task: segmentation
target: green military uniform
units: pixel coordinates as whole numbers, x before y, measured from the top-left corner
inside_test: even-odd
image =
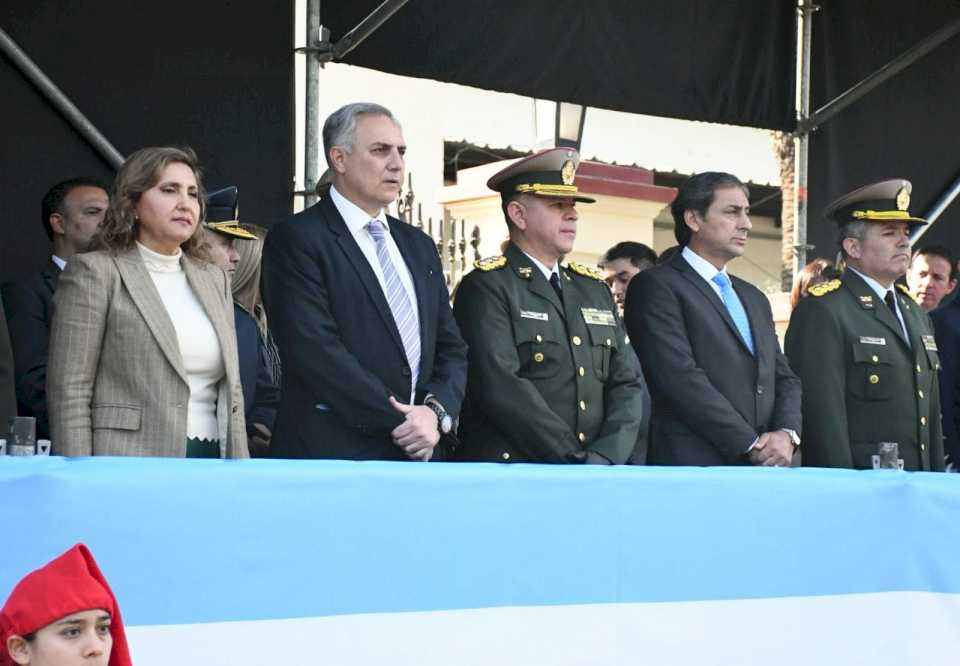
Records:
[[[464,277],[457,291],[453,312],[469,350],[468,382],[460,419],[458,459],[474,461],[564,463],[603,460],[625,464],[634,448],[641,421],[642,389],[620,326],[617,311],[610,292],[601,275],[593,269],[573,263],[559,269],[559,295],[538,266],[512,241],[502,256],[476,263],[478,268]],[[505,201],[517,193],[593,202],[579,194],[573,181],[578,155],[564,148],[541,152],[498,173],[487,185],[502,192]]]
[[[944,463],[938,381],[939,359],[929,318],[909,296],[897,289],[893,290],[908,335],[906,340],[896,314],[859,274],[848,267],[839,280],[811,287],[809,296],[801,301],[793,312],[784,342],[790,366],[802,380],[803,465],[812,466],[870,469],[880,442],[896,442],[906,470],[943,471]],[[865,193],[858,191],[831,206],[831,214],[840,221],[853,212],[852,218],[870,221],[900,220],[916,224],[918,219],[897,215],[878,203],[876,188],[883,184],[888,188],[907,181],[886,182]],[[909,197],[909,183],[900,186],[897,209],[905,213]]]

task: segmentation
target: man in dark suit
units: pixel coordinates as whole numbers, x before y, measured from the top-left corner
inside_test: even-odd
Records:
[[[799,441],[801,386],[780,350],[768,298],[751,284],[727,274],[726,263],[744,253],[750,222],[747,188],[734,175],[706,171],[683,182],[671,207],[675,225],[675,235],[682,250],[666,262],[635,276],[628,289],[624,318],[633,345],[641,361],[652,394],[653,408],[649,464],[688,465],[752,464],[770,466],[789,466]]]
[[[956,420],[960,413],[957,403],[960,392],[958,385],[960,378],[960,299],[954,299],[949,303],[928,313],[933,325],[936,345],[939,351],[940,367],[939,377],[940,399],[944,448],[949,471],[957,471],[960,466],[960,429]]]
[[[336,111],[325,122],[322,135],[333,182],[328,193],[315,205],[273,228],[264,245],[262,285],[265,305],[284,368],[281,401],[271,448],[276,457],[417,460],[442,459],[444,450],[437,446],[441,434],[449,434],[462,402],[466,377],[466,347],[453,320],[448,293],[435,244],[425,233],[386,214],[385,209],[397,197],[403,180],[405,147],[400,126],[386,108],[373,104],[350,104]]]
[[[99,225],[103,220],[109,203],[106,188],[95,179],[80,177],[64,181],[53,186],[42,199],[41,212],[43,226],[52,243],[52,257],[41,270],[21,281],[6,285],[3,290],[3,297],[16,368],[16,391],[19,415],[37,418],[37,438],[50,437],[46,401],[47,348],[53,310],[53,295],[62,269],[74,254],[86,251]]]

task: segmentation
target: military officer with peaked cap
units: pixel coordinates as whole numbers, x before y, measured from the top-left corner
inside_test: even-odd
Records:
[[[641,419],[641,386],[630,361],[610,292],[598,271],[572,262],[563,267],[560,260],[573,249],[578,219],[576,204],[595,202],[579,193],[573,179],[580,158],[575,150],[558,148],[539,152],[500,171],[486,185],[500,193],[510,238],[503,255],[477,262],[476,269],[463,278],[456,295],[453,311],[469,349],[468,382],[460,423],[458,459],[476,461],[562,463],[625,463],[635,443]]]
[[[937,374],[940,364],[929,318],[896,281],[906,273],[910,262],[910,229],[927,222],[908,213],[911,182],[896,178],[863,187],[830,204],[825,215],[839,225],[842,252],[847,266],[840,279],[814,286],[793,312],[786,336],[786,352],[791,366],[803,383],[802,413],[804,426],[803,465],[870,469],[880,442],[897,442],[904,470],[943,471],[944,461]]]

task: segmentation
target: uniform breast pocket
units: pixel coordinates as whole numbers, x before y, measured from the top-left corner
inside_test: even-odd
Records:
[[[848,389],[852,395],[863,400],[878,401],[891,399],[894,395],[894,374],[897,370],[896,363],[892,353],[886,346],[855,344],[853,348],[853,369],[848,379]]]
[[[514,332],[520,368],[520,376],[529,379],[544,379],[552,377],[558,373],[562,363],[561,355],[564,351],[558,340],[556,333],[550,327],[548,321],[520,319],[514,322]]]
[[[600,380],[606,380],[609,374],[612,355],[618,348],[616,328],[612,326],[592,325],[588,324],[587,327],[590,341],[595,373]]]

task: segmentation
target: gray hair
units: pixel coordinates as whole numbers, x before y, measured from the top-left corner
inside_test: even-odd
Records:
[[[840,249],[844,259],[849,256],[843,246],[843,241],[848,238],[852,238],[861,242],[866,238],[867,222],[862,220],[851,220],[845,222],[839,226],[839,237]]]
[[[330,160],[330,151],[332,147],[337,146],[350,153],[355,145],[357,125],[359,117],[363,115],[371,115],[384,116],[390,119],[400,128],[400,124],[388,108],[375,103],[360,102],[345,105],[334,112],[326,119],[322,131],[325,155],[329,168],[333,166]]]

